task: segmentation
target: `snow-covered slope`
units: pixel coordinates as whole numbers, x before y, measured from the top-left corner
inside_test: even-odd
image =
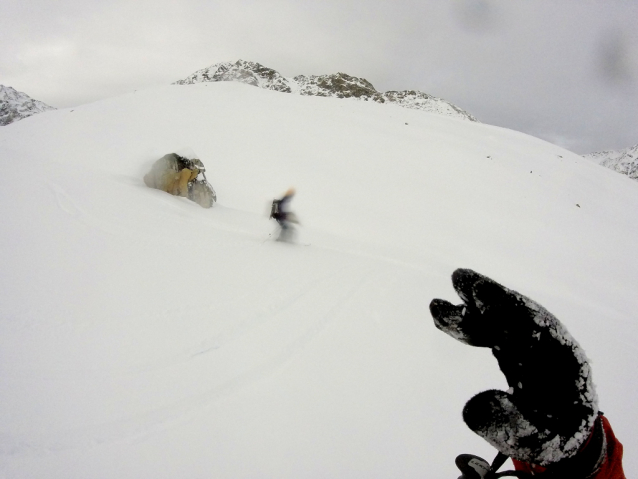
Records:
[[[2,233],[0,247],[0,476],[50,478],[388,478],[458,477],[454,456],[465,451],[491,459],[496,451],[462,424],[461,411],[465,401],[481,390],[508,387],[489,351],[462,345],[436,329],[427,308],[432,297],[458,301],[449,278],[456,267],[470,267],[530,296],[560,318],[590,356],[601,405],[626,449],[625,466],[628,478],[638,475],[636,389],[638,257],[635,253],[638,225],[626,212],[638,209],[638,191],[633,183],[557,146],[511,130],[375,103],[281,94],[232,81],[158,88],[25,119],[0,129],[0,157],[12,165],[28,165],[29,169],[8,168],[0,178]],[[191,147],[204,162],[220,202],[210,209],[144,186],[142,177],[156,158],[182,147]],[[302,223],[298,246],[266,241],[275,225],[267,220],[268,202],[291,186],[298,188],[292,206]]]
[[[26,94],[18,91],[11,87],[0,85],[0,126],[4,126],[35,114],[56,109],[40,101],[33,99]]]
[[[199,70],[186,78],[174,83],[181,85],[187,85],[204,82],[233,81],[244,83],[266,89],[282,92],[313,96],[344,98],[354,98],[365,101],[394,104],[407,108],[445,115],[476,122],[476,118],[467,112],[447,101],[422,92],[413,90],[378,92],[371,83],[362,78],[354,77],[344,73],[315,76],[308,76],[300,75],[293,78],[286,78],[276,71],[255,62],[239,60],[235,62],[224,62]]]
[[[638,180],[638,144],[631,147],[621,150],[616,151],[614,150],[591,153],[583,156],[588,159],[613,170],[626,175],[635,180]]]

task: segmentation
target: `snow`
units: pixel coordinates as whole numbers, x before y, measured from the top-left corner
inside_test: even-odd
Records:
[[[518,132],[394,106],[340,99],[287,95],[234,82],[159,87],[74,108],[38,114],[0,129],[0,154],[7,166],[2,176],[0,279],[0,478],[139,478],[458,477],[453,458],[465,452],[492,459],[496,451],[466,428],[460,416],[464,403],[480,390],[508,388],[489,350],[462,345],[436,329],[427,307],[432,298],[442,298],[459,303],[449,280],[454,268],[469,267],[539,302],[563,322],[590,357],[600,405],[625,448],[625,472],[629,478],[638,472],[635,409],[638,257],[635,253],[638,225],[627,212],[638,208],[636,183],[556,146]],[[212,209],[145,187],[142,178],[156,159],[186,146],[199,155],[219,199]],[[299,241],[308,247],[266,241],[276,225],[267,219],[270,201],[292,185],[298,190],[291,206],[300,218]]]
[[[194,152],[192,148],[188,147],[183,147],[175,149],[173,152],[182,157],[190,160],[197,159],[199,159],[197,154]]]

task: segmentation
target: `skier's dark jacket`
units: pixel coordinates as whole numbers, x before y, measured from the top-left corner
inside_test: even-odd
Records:
[[[277,222],[281,224],[287,220],[288,214],[288,204],[292,198],[294,194],[294,190],[289,190],[281,199],[273,201],[276,203],[276,207],[271,215]]]

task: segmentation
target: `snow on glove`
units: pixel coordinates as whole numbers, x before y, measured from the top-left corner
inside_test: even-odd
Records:
[[[533,300],[506,288],[492,280],[469,269],[457,269],[452,276],[453,287],[464,303],[457,306],[440,299],[434,299],[429,305],[436,327],[458,340],[471,346],[490,347],[510,387],[508,391],[490,390],[479,393],[467,402],[462,413],[467,426],[505,455],[521,461],[545,466],[573,456],[588,437],[598,412],[597,399],[588,362],[584,352],[558,319]]]

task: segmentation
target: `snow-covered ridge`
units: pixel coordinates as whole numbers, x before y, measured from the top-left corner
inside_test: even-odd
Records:
[[[230,81],[236,81],[271,90],[302,95],[344,98],[357,98],[361,100],[395,104],[407,108],[445,115],[477,122],[474,116],[447,101],[419,91],[412,90],[379,92],[374,87],[369,81],[343,73],[315,76],[298,75],[293,78],[286,78],[275,70],[254,62],[239,60],[235,62],[222,62],[197,71],[186,78],[178,81],[173,84],[184,85],[205,82]]]
[[[638,340],[636,227],[629,211],[638,210],[638,187],[563,148],[512,130],[408,109],[388,108],[369,102],[305,98],[225,82],[184,87],[164,85],[44,114],[0,129],[0,156],[10,166],[2,174],[0,261],[3,273],[0,294],[0,476],[8,478],[226,479],[418,478],[457,478],[454,457],[465,452],[492,459],[495,449],[469,430],[460,417],[465,402],[482,390],[508,387],[490,350],[466,346],[436,330],[427,306],[432,298],[457,300],[449,276],[458,267],[469,267],[542,304],[561,321],[590,357],[601,405],[626,451],[638,451],[635,350]],[[145,186],[142,177],[168,151],[191,157],[190,147],[205,164],[220,201],[211,209]],[[270,202],[292,185],[298,190],[291,206],[304,225],[298,228],[299,247],[268,240],[277,226],[268,217]],[[623,460],[627,477],[638,477],[638,456],[628,453]]]
[[[635,145],[622,150],[613,150],[590,153],[582,156],[601,165],[628,176],[632,179],[638,180],[638,144]]]
[[[16,121],[20,120],[38,113],[50,110],[56,109],[38,100],[33,99],[26,94],[18,91],[13,88],[8,86],[0,85],[0,126],[4,126]]]

